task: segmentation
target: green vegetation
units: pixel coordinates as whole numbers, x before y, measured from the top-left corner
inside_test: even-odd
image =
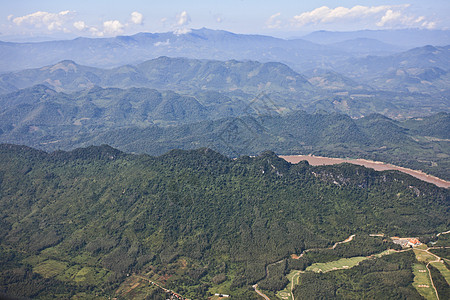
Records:
[[[295,262],[292,262],[290,269],[306,270],[312,263],[328,263],[337,261],[343,258],[356,258],[372,256],[380,256],[386,253],[385,250],[390,249],[400,249],[400,247],[387,240],[380,237],[372,237],[367,234],[357,234],[351,242],[339,244],[333,249],[318,249],[307,252],[299,261],[300,265],[303,261],[305,265],[295,269]]]
[[[450,270],[448,269],[448,265],[446,265],[442,262],[434,262],[430,264],[432,265],[436,268],[445,279],[448,285],[449,283],[450,285]]]
[[[306,271],[310,271],[318,273],[323,273],[340,269],[348,269],[353,267],[357,265],[362,261],[368,259],[365,257],[353,257],[351,258],[343,258],[336,261],[329,262],[325,263],[315,263],[310,266],[306,269]]]
[[[398,121],[376,114],[357,119],[339,113],[309,113],[298,109],[314,111],[318,108],[297,107],[288,108],[292,105],[274,95],[263,95],[256,98],[253,94],[206,91],[197,92],[193,95],[147,89],[130,89],[126,90],[93,88],[88,91],[71,94],[57,93],[43,86],[36,87],[0,97],[0,142],[29,145],[47,151],[66,150],[93,145],[109,144],[123,151],[159,155],[174,149],[193,149],[201,147],[209,147],[225,155],[236,157],[243,155],[256,155],[268,149],[280,154],[309,154],[336,157],[363,158],[390,163],[419,170],[450,180],[450,114],[441,113],[427,117]]]
[[[415,248],[417,249],[413,249],[414,252],[418,261],[426,264],[433,261],[437,260],[437,258],[433,255],[428,253],[424,250],[419,249]]]
[[[347,270],[340,270],[324,273],[305,272],[300,275],[300,284],[294,288],[294,293],[295,299],[387,299],[399,299],[403,298],[412,299],[421,299],[421,297],[411,284],[413,281],[413,275],[412,270],[414,263],[414,254],[409,251],[407,252],[387,255],[380,258],[364,260],[359,265]]]
[[[206,299],[214,289],[242,300],[258,298],[250,286],[266,277],[265,266],[307,249],[329,247],[353,234],[357,234],[354,240],[331,249],[309,252],[295,263],[292,259],[269,268],[267,288],[282,288],[287,282],[283,276],[295,267],[347,257],[366,256],[384,251],[392,245],[379,237],[368,237],[368,233],[383,232],[389,235],[429,234],[448,229],[449,191],[396,172],[378,172],[354,165],[312,167],[305,163],[291,165],[270,151],[253,158],[243,157],[233,160],[209,149],[187,151],[175,150],[159,157],[126,154],[108,146],[92,147],[67,152],[59,151],[50,154],[23,146],[0,145],[0,277],[0,292],[29,297],[44,297],[51,294],[61,298],[84,294],[111,297],[129,275],[138,274],[156,281],[191,299]],[[403,268],[409,264],[399,262],[399,281],[404,282]],[[368,259],[352,269],[373,261]]]
[[[415,288],[419,293],[421,295],[426,299],[437,299],[436,296],[435,292],[432,286],[430,279],[430,275],[427,269],[425,264],[419,263],[415,263],[413,266],[414,280],[413,285]]]
[[[288,260],[288,269],[293,270],[285,277],[290,281],[284,289],[277,292],[277,296],[282,299],[292,299],[292,291],[296,285],[300,285],[300,275],[306,271],[319,273],[323,273],[333,271],[350,269],[356,266],[361,262],[368,259],[380,258],[390,254],[395,253],[395,250],[389,249],[376,254],[372,254],[376,249],[397,248],[395,244],[382,240],[377,237],[371,237],[367,235],[360,234],[353,237],[351,241],[339,244],[333,249],[316,249],[311,251],[305,252],[301,258]],[[342,258],[333,261],[332,259],[341,256],[347,256],[351,258]],[[352,255],[371,254],[370,256],[354,256]],[[325,262],[315,262],[317,261],[327,261]]]
[[[450,245],[450,234],[442,234],[437,237],[437,240],[434,246],[445,247],[449,247]]]
[[[272,264],[267,267],[267,276],[262,280],[258,282],[259,288],[270,291],[275,292],[284,289],[289,282],[288,278],[285,277],[287,264],[286,260],[283,260],[277,263]]]
[[[430,249],[429,251],[434,254],[442,258],[450,261],[450,249],[448,248],[437,248],[433,249]]]
[[[284,289],[277,292],[276,296],[284,300],[291,300],[292,298],[292,292],[291,292],[294,288],[294,287],[300,283],[299,279],[300,275],[303,271],[293,270],[288,274],[287,273],[286,278],[290,281]]]
[[[53,277],[61,273],[65,270],[67,265],[64,263],[59,261],[51,260],[47,260],[42,263],[36,266],[33,270],[34,272],[39,274],[41,275],[45,278]]]
[[[430,264],[429,267],[433,281],[440,299],[449,299],[450,297],[450,286],[449,284],[439,270],[437,269],[435,264]]]

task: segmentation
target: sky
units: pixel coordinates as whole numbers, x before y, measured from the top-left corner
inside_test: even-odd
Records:
[[[212,0],[187,1],[175,0],[129,0],[123,1],[105,0],[0,0],[0,40],[7,40],[45,37],[68,39],[79,36],[92,37],[108,37],[120,35],[130,35],[140,32],[166,32],[171,31],[181,34],[203,27],[247,34],[263,34],[281,37],[300,36],[316,30],[343,31],[412,28],[437,29],[450,29],[450,0],[407,0],[403,1],[393,0],[389,1],[379,0],[318,0],[314,1],[296,0],[224,0],[220,1]]]

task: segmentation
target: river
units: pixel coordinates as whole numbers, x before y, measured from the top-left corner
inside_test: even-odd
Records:
[[[362,159],[351,159],[333,158],[317,156],[309,155],[280,155],[280,157],[291,163],[295,164],[301,161],[306,160],[309,164],[314,166],[323,165],[331,165],[343,163],[349,163],[364,166],[368,168],[371,168],[377,171],[393,170],[397,170],[415,177],[419,179],[427,182],[432,183],[439,187],[450,188],[450,182],[431,175],[429,175],[421,171],[415,170],[410,169],[381,162],[373,161]]]

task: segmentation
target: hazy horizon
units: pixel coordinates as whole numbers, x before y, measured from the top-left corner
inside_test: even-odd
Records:
[[[321,30],[332,31],[383,30],[413,28],[447,30],[450,26],[450,21],[447,17],[450,7],[449,1],[435,0],[425,2],[417,0],[406,1],[344,1],[326,0],[304,3],[288,0],[266,3],[262,6],[260,2],[251,0],[243,1],[234,0],[221,3],[212,3],[203,0],[190,3],[174,0],[157,3],[146,3],[142,1],[132,0],[122,3],[118,1],[96,1],[92,2],[78,1],[69,3],[52,0],[48,0],[31,3],[28,1],[21,0],[2,4],[0,15],[0,40],[13,41],[63,40],[79,37],[112,37],[120,35],[131,35],[141,32],[161,33],[165,32],[186,33],[193,29],[204,28],[229,31],[234,33],[267,35],[284,38],[300,37],[312,32]]]

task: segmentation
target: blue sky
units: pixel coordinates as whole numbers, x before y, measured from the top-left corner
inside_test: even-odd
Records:
[[[139,32],[161,32],[174,31],[181,34],[187,32],[192,28],[202,28],[221,29],[239,33],[267,34],[277,36],[298,36],[316,30],[328,30],[339,31],[369,29],[413,28],[450,29],[450,0],[407,0],[403,1],[363,0],[318,1],[290,0],[265,1],[249,0],[210,0],[192,1],[170,0],[160,1],[129,0],[125,1],[105,0],[0,0],[0,38],[15,37],[50,36],[64,38],[79,36],[102,37],[133,34]]]

